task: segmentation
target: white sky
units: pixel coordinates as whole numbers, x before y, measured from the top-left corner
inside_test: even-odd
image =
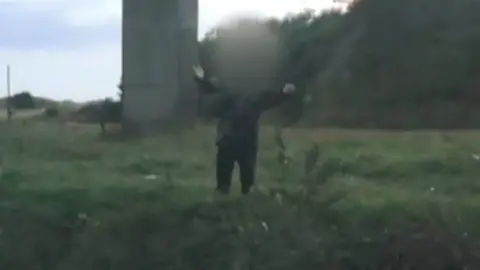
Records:
[[[12,93],[27,90],[38,96],[44,96],[59,99],[70,99],[78,101],[83,101],[111,96],[116,96],[116,86],[120,77],[120,34],[117,39],[107,44],[99,44],[72,49],[7,49],[0,47],[0,65],[10,64],[12,68]],[[199,0],[200,13],[199,18],[199,32],[203,34],[217,24],[231,16],[242,14],[256,14],[266,16],[282,17],[290,12],[298,12],[306,8],[320,10],[333,7],[333,0],[203,0]],[[121,0],[0,0],[0,4],[8,2],[20,3],[35,12],[44,12],[60,17],[67,23],[77,27],[97,27],[113,23],[120,25]],[[5,77],[0,75],[0,94],[5,91]]]

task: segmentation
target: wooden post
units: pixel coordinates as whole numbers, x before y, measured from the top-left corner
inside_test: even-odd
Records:
[[[12,116],[11,99],[11,72],[10,65],[7,65],[6,70],[6,75],[7,93],[6,105],[7,115],[7,119],[10,124]]]

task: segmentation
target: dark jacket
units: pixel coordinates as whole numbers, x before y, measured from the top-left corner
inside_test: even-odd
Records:
[[[272,108],[280,104],[290,95],[282,92],[282,89],[274,90],[266,90],[254,94],[246,93],[235,93],[227,90],[215,85],[208,79],[200,79],[195,76],[195,80],[200,90],[205,94],[210,95],[214,95],[216,106],[215,115],[219,120],[217,130],[217,138],[216,142],[217,146],[237,147],[244,148],[252,147],[256,148],[258,139],[259,120],[263,112]]]

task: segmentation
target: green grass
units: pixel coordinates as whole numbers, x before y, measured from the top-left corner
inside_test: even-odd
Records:
[[[26,120],[32,118],[37,117],[43,114],[44,110],[45,109],[41,108],[39,109],[29,109],[19,110],[15,110],[12,116],[12,119],[21,120]],[[7,113],[5,109],[1,110],[0,111],[0,121],[4,121],[8,118]]]
[[[290,162],[286,164],[277,161],[278,151],[273,139],[273,130],[266,127],[262,131],[256,193],[244,198],[239,195],[237,175],[230,197],[218,197],[213,194],[215,149],[213,128],[199,127],[185,134],[170,134],[142,140],[108,140],[99,138],[96,126],[28,122],[28,125],[0,125],[1,176],[0,181],[0,269],[55,269],[62,270],[85,269],[223,269],[415,269],[457,269],[478,267],[480,192],[480,162],[475,155],[480,152],[479,132],[397,132],[330,130],[285,130],[284,137]],[[315,142],[321,151],[318,166],[312,175],[304,178],[304,154]]]

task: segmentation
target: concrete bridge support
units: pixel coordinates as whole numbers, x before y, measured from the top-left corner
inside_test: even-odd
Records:
[[[184,122],[193,123],[196,112],[196,89],[191,74],[191,67],[198,58],[197,44],[198,14],[198,0],[123,0],[122,43],[122,76],[123,100],[123,119],[125,131],[129,132],[146,133],[160,131],[173,123]]]

